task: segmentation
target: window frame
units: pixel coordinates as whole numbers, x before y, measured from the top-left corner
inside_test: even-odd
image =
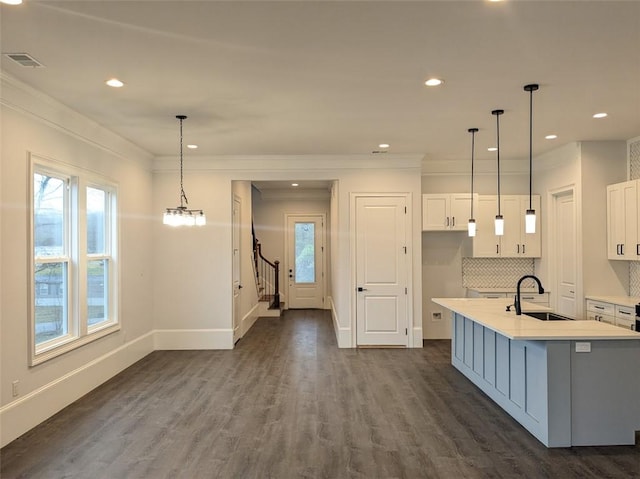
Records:
[[[119,293],[120,283],[118,254],[119,248],[119,221],[118,184],[102,175],[91,171],[30,153],[29,158],[29,208],[27,213],[29,218],[29,239],[28,243],[29,271],[29,366],[37,365],[120,330],[120,308]],[[65,180],[66,186],[64,213],[64,242],[66,255],[61,256],[67,263],[67,334],[36,344],[36,284],[35,273],[37,264],[59,262],[60,257],[37,257],[35,250],[35,202],[34,179],[36,174],[42,174]],[[95,259],[106,259],[108,263],[107,309],[108,315],[107,320],[88,326],[88,263]],[[105,202],[105,252],[98,255],[88,255],[87,250],[87,191],[89,187],[99,189],[106,193],[108,198]]]

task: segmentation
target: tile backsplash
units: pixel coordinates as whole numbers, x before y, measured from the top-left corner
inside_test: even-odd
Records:
[[[515,287],[517,282],[523,275],[530,274],[534,274],[534,260],[530,258],[462,258],[462,273],[463,287],[470,288],[511,288]]]

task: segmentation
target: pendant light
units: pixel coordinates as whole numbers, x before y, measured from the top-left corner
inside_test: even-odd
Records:
[[[497,193],[498,213],[495,218],[495,235],[500,236],[504,235],[504,219],[501,213],[500,183],[500,146],[499,123],[499,118],[504,112],[504,110],[499,109],[497,110],[493,110],[491,113],[496,116],[496,122],[497,142],[496,146],[497,158]]]
[[[180,123],[180,205],[175,208],[167,208],[163,216],[163,224],[173,226],[202,226],[206,224],[206,219],[203,210],[187,209],[188,201],[183,186],[183,121],[188,117],[184,115],[175,115]]]
[[[536,213],[532,206],[532,132],[533,108],[533,92],[539,89],[539,84],[529,84],[524,86],[524,90],[530,92],[530,107],[529,124],[530,122],[529,135],[530,139],[529,144],[529,208],[526,212],[525,219],[525,233],[532,234],[536,233]]]
[[[473,196],[474,192],[474,163],[475,141],[475,133],[478,132],[478,128],[471,128],[467,130],[472,134],[471,155],[471,203],[470,218],[468,222],[468,237],[476,237],[476,222],[474,218],[473,209],[474,200]]]

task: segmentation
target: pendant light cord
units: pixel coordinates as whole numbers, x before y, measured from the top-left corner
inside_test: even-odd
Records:
[[[530,175],[529,180],[529,210],[532,210],[532,151],[532,120],[533,114],[532,116],[533,87],[530,91],[530,131],[529,158]]]
[[[498,215],[501,216],[501,212],[500,189],[500,142],[499,121],[499,117],[502,112],[499,109],[500,113],[496,113],[496,118],[497,126],[496,130],[497,134],[497,182],[498,204]]]
[[[185,193],[183,186],[183,120],[187,117],[178,116],[180,123],[180,207],[183,208],[185,203],[188,205],[188,200]]]
[[[476,128],[472,128],[468,130],[472,133],[472,137],[471,168],[471,218],[474,218],[473,214],[473,210],[474,178],[474,163],[475,141],[475,133],[479,130]]]

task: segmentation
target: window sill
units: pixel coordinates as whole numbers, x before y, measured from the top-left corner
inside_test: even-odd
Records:
[[[71,339],[61,344],[52,346],[48,348],[43,348],[31,356],[30,362],[30,366],[35,366],[43,363],[49,360],[79,348],[94,341],[121,330],[121,325],[118,323],[103,326],[95,329],[85,336]]]

